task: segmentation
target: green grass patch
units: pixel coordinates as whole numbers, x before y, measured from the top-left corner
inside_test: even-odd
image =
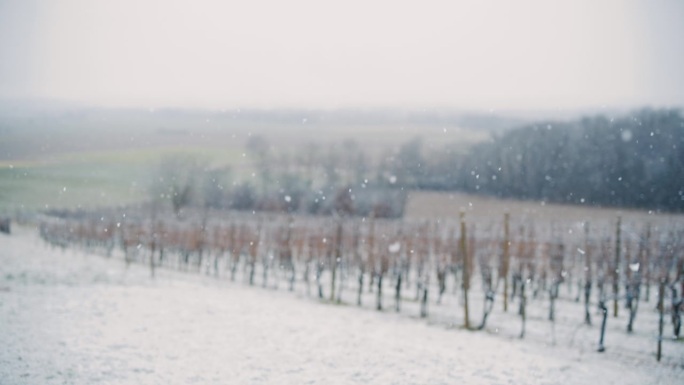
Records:
[[[217,167],[233,165],[242,160],[242,153],[236,149],[178,148],[148,148],[117,151],[83,152],[63,154],[47,160],[14,162],[8,161],[0,163],[0,212],[19,209],[72,208],[85,208],[129,204],[145,200],[148,196],[148,187],[158,171],[160,163],[166,158],[176,156],[191,156],[206,162],[209,167]]]

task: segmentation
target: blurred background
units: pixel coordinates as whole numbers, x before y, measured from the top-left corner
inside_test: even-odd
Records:
[[[243,209],[264,209],[324,213],[332,211],[321,199],[342,190],[357,189],[361,215],[388,196],[393,203],[389,216],[403,216],[407,204],[426,191],[446,191],[466,204],[474,198],[453,194],[470,193],[500,198],[673,211],[684,209],[684,125],[680,110],[684,102],[684,53],[678,38],[684,35],[684,5],[677,1],[457,2],[352,1],[323,3],[303,0],[279,1],[21,1],[1,0],[0,13],[0,210],[98,207],[144,202],[176,194],[187,186],[186,204]]]

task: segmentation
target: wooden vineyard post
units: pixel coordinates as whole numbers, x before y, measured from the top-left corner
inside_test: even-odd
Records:
[[[286,262],[291,273],[289,283],[289,291],[294,291],[295,282],[296,278],[296,270],[293,249],[293,234],[294,219],[291,214],[288,218],[285,245],[285,250]]]
[[[661,250],[658,259],[658,298],[657,307],[659,315],[657,346],[657,351],[656,356],[658,363],[662,357],[662,344],[664,328],[664,317],[665,309],[664,300],[666,288],[669,280],[669,273],[668,269],[670,266],[673,249],[672,251],[673,234],[671,232],[664,246]]]
[[[600,333],[600,338],[599,343],[598,352],[604,352],[605,350],[604,340],[606,327],[606,323],[608,315],[608,310],[606,306],[605,302],[603,298],[601,298],[599,302],[599,307],[601,311],[602,317],[602,321]]]
[[[404,262],[402,255],[404,251],[402,245],[405,244],[403,233],[403,228],[400,227],[398,233],[397,237],[397,241],[390,246],[390,253],[395,254],[392,259],[394,260],[395,266],[397,273],[395,288],[395,311],[400,313],[401,309],[401,291],[403,274]],[[398,250],[396,245],[399,245]]]
[[[419,227],[417,235],[417,240],[416,253],[417,257],[416,268],[416,281],[415,279],[416,293],[415,300],[419,302],[425,290],[426,278],[425,270],[426,268],[426,262],[429,258],[430,251],[429,228],[429,224],[426,222]],[[421,318],[428,315],[424,312],[425,307],[424,302],[421,302],[420,311],[421,309]]]
[[[617,220],[616,231],[615,256],[615,263],[613,267],[613,316],[618,318],[618,307],[619,309],[618,300],[619,289],[620,269],[621,247],[621,217],[618,216]]]
[[[626,248],[626,258],[627,262],[626,277],[626,291],[625,295],[626,303],[626,307],[629,311],[629,315],[627,328],[627,332],[629,333],[633,332],[633,327],[638,309],[640,289],[642,279],[640,270],[641,262],[641,250],[638,251],[636,257],[633,256],[631,250],[631,243],[627,241]]]
[[[151,277],[154,278],[155,276],[155,264],[154,257],[157,246],[158,241],[157,239],[159,235],[157,231],[161,226],[161,222],[157,225],[157,201],[155,200],[152,206],[152,214],[150,224],[150,249],[150,269]]]
[[[237,230],[237,225],[234,221],[230,225],[229,235],[228,236],[230,260],[231,260],[230,267],[231,270],[230,275],[230,280],[234,282],[238,266],[240,259],[240,254],[242,251],[242,239],[238,237]],[[238,244],[238,240],[239,238],[239,247]]]
[[[264,232],[263,241],[264,239],[264,244],[263,244],[265,251],[262,255],[261,259],[262,269],[262,287],[267,289],[268,283],[268,275],[271,262],[269,252],[269,244],[271,240],[273,230],[272,226],[268,226]],[[271,218],[267,218],[267,222],[271,222]]]
[[[504,285],[503,302],[503,309],[506,313],[508,309],[508,288],[509,284],[508,279],[509,274],[510,258],[510,249],[509,226],[509,221],[510,217],[509,213],[504,213],[504,233],[503,248],[502,269],[503,281]]]
[[[666,280],[662,274],[659,280],[658,293],[658,304],[659,320],[659,324],[657,344],[657,361],[660,362],[662,355],[662,344],[664,324],[664,302],[665,288]]]
[[[371,212],[370,219],[368,235],[367,240],[368,264],[370,277],[369,278],[369,292],[372,293],[375,275],[376,273],[375,248],[375,217],[374,212]]]
[[[334,253],[334,259],[331,264],[332,273],[330,301],[333,302],[335,298],[335,293],[336,273],[338,265],[340,265],[342,256],[342,238],[343,232],[342,223],[342,219],[340,218],[337,224],[337,228],[335,240]],[[341,301],[341,297],[337,302],[340,303]]]
[[[600,337],[598,349],[598,352],[605,352],[605,347],[604,342],[606,326],[608,315],[608,308],[606,303],[607,297],[605,293],[603,280],[604,274],[601,274],[598,279],[599,281],[599,308],[601,312],[602,318],[600,333]],[[602,258],[598,258],[601,260],[608,257],[607,249],[608,241],[604,241],[603,247]],[[614,277],[616,276],[617,266],[615,266],[614,271]],[[601,267],[597,266],[597,270],[601,270]],[[618,290],[615,287],[616,283],[614,283],[614,290]],[[610,265],[608,262],[606,265]],[[614,300],[617,301],[617,298]],[[618,223],[619,225],[619,218]]]
[[[262,219],[260,217],[257,227],[256,232],[252,235],[251,240],[249,244],[249,254],[250,252],[249,260],[249,265],[250,269],[249,274],[249,284],[250,286],[254,284],[254,281],[257,255],[259,251],[259,244],[261,239],[262,223],[261,224]]]
[[[462,210],[460,213],[460,226],[461,234],[459,246],[460,252],[463,257],[463,282],[464,304],[464,325],[466,329],[470,329],[469,314],[468,297],[469,285],[470,287],[471,262],[469,259],[466,247],[466,233],[465,214]]]
[[[154,278],[155,276],[155,261],[154,263],[155,254],[157,243],[157,237],[158,235],[154,227],[154,223],[153,221],[152,230],[152,231],[150,235],[150,267],[151,277]],[[153,220],[154,222],[154,217]]]
[[[680,257],[676,259],[676,276],[671,288],[672,292],[672,319],[674,330],[674,338],[679,341],[681,329],[681,310],[684,304],[683,294],[684,296],[684,258]],[[676,288],[675,284],[679,281],[681,288],[678,296],[676,293]],[[681,250],[679,254],[681,255]]]
[[[552,276],[551,279],[551,285],[549,289],[550,308],[549,309],[549,320],[555,323],[555,307],[559,294],[560,286],[564,279],[563,275],[564,267],[563,268],[565,249],[561,239],[560,239],[549,247],[550,252],[549,257],[549,268]]]
[[[323,259],[327,252],[327,239],[325,236],[325,229],[319,233],[319,238],[316,243],[316,249],[317,247],[316,255],[317,253],[316,262],[316,280],[318,292],[318,298],[322,300],[324,299],[322,277],[323,270],[324,266]]]
[[[645,302],[649,302],[650,297],[651,279],[651,224],[647,223],[645,243],[644,248],[643,259],[641,263],[641,268],[644,269],[644,278],[646,287],[645,294]]]
[[[130,236],[130,227],[125,224],[122,224],[121,233],[122,241],[121,245],[124,253],[124,258],[127,270],[131,261],[129,251],[129,247],[131,243]],[[64,245],[63,248],[64,251]]]
[[[360,251],[361,233],[360,224],[357,222],[354,228],[353,244],[353,248],[354,258],[358,266],[358,283],[357,302],[357,306],[362,306],[362,299],[364,280],[364,276],[366,269],[366,265]]]
[[[522,320],[522,324],[520,336],[521,340],[525,336],[526,324],[527,314],[526,307],[527,303],[526,286],[526,279],[523,278],[520,287],[520,298],[519,313]]]
[[[584,245],[584,254],[585,258],[584,265],[585,277],[584,290],[585,322],[587,325],[591,325],[590,303],[592,286],[592,281],[593,273],[592,268],[591,251],[589,243],[589,222],[585,222],[584,225],[585,236]]]

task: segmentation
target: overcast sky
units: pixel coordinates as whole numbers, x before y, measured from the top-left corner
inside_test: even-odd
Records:
[[[42,98],[109,106],[268,107],[443,107],[492,109],[539,109],[654,106],[684,106],[684,1],[544,1],[252,0],[246,1],[106,0],[0,0],[0,99]]]

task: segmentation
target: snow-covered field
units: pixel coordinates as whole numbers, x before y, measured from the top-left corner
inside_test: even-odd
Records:
[[[326,304],[307,297],[303,290],[295,291],[264,289],[200,275],[158,269],[156,278],[151,279],[146,266],[133,264],[127,269],[122,261],[73,250],[62,251],[47,248],[31,229],[16,228],[13,236],[0,235],[0,384],[187,384],[347,384],[352,383],[391,384],[684,384],[684,343],[669,341],[664,345],[664,361],[658,364],[653,356],[654,344],[651,309],[639,313],[636,334],[631,336],[617,332],[625,326],[613,321],[607,337],[608,352],[601,354],[595,352],[596,327],[563,329],[564,310],[570,306],[559,303],[559,323],[555,345],[549,341],[550,326],[531,317],[526,340],[515,339],[519,326],[512,314],[507,318],[493,315],[487,332],[469,332],[448,325],[448,313],[431,306],[430,322],[415,319],[410,303],[398,314],[392,311],[378,312],[352,306]],[[441,305],[457,313],[455,298]],[[479,312],[473,312],[473,323],[479,321]]]

